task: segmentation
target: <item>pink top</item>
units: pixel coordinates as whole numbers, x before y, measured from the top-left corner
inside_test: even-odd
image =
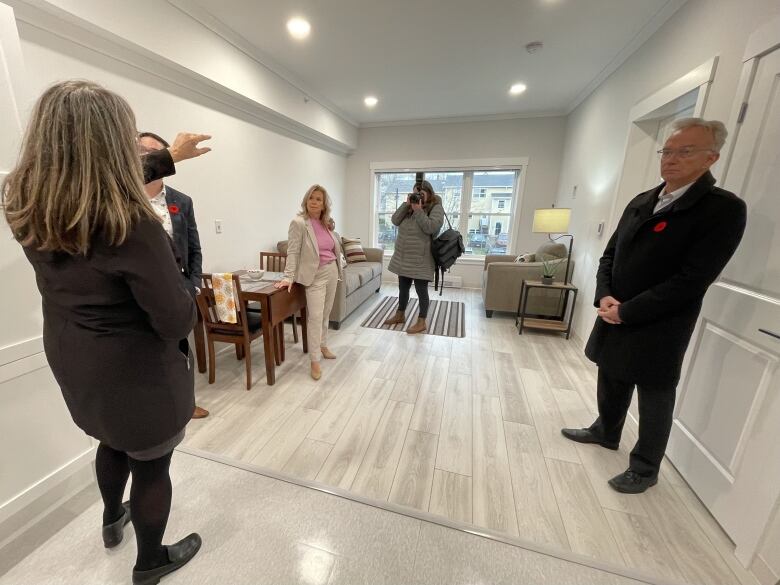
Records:
[[[320,267],[336,260],[335,251],[335,242],[329,230],[323,226],[319,220],[311,220],[311,224],[315,233],[320,257]]]

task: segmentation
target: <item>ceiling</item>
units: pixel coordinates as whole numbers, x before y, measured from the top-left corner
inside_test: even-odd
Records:
[[[358,124],[441,118],[522,115],[566,114],[676,11],[685,0],[297,0],[292,2],[275,0],[196,0],[173,3],[194,15],[205,12],[218,21],[216,31],[250,49],[255,57],[317,100]],[[285,27],[287,19],[301,14],[312,24],[311,36],[303,42],[292,40]],[[509,96],[509,86],[517,82],[524,82],[529,89],[520,96]],[[525,44],[541,40],[545,47],[535,55],[527,53]],[[379,104],[371,110],[362,101],[369,94],[379,97]]]

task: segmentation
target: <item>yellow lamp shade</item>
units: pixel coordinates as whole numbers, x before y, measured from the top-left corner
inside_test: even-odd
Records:
[[[571,208],[543,208],[535,210],[533,223],[532,232],[537,233],[566,233],[569,227],[571,212]]]

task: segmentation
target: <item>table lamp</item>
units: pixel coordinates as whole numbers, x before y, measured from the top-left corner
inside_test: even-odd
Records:
[[[570,237],[568,251],[567,265],[564,284],[568,284],[569,273],[569,269],[573,244],[573,235],[568,233],[571,213],[571,208],[558,208],[553,207],[536,209],[534,213],[532,232],[537,233],[547,233],[550,240],[555,241],[563,237]],[[562,234],[554,238],[550,235],[553,233]]]

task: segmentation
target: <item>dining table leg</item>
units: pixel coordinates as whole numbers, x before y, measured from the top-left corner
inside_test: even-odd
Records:
[[[286,348],[284,330],[284,320],[278,326],[279,337],[280,351],[280,358],[283,363],[286,358]]]
[[[267,382],[269,386],[275,384],[275,338],[270,318],[270,304],[266,297],[261,303],[262,319],[263,341],[265,363]]]
[[[274,346],[274,354],[275,362],[276,366],[281,366],[282,361],[281,348],[281,341],[279,333],[279,329],[278,325],[273,326]]]

